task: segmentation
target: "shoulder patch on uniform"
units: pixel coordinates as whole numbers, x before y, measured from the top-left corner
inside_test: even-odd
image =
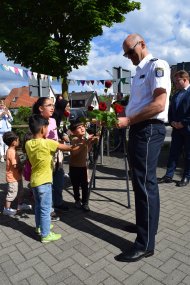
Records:
[[[156,77],[163,77],[164,75],[164,69],[162,68],[157,67],[159,68],[155,68],[155,73]]]
[[[155,58],[151,58],[153,59],[150,59],[150,61],[157,61],[159,59]]]

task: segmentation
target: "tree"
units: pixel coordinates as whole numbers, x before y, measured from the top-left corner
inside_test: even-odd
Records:
[[[10,0],[0,0],[0,51],[4,52],[8,59],[20,64],[35,71],[42,74],[46,74],[63,78],[62,91],[68,91],[67,80],[68,73],[72,71],[72,67],[77,69],[80,65],[86,65],[88,60],[88,54],[90,50],[90,41],[95,37],[103,33],[103,26],[111,27],[115,23],[123,22],[125,18],[123,15],[135,9],[140,9],[140,3],[127,0],[40,0],[18,0],[14,1]]]
[[[19,107],[18,111],[17,113],[13,115],[13,123],[12,121],[13,130],[19,137],[21,142],[22,142],[23,136],[29,129],[28,126],[28,119],[29,117],[32,113],[31,108],[27,107]]]

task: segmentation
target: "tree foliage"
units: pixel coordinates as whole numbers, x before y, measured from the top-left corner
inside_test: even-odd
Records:
[[[18,111],[17,113],[13,115],[13,120],[12,124],[13,126],[13,130],[19,137],[22,142],[23,135],[29,130],[28,123],[28,119],[29,117],[32,113],[31,108],[27,107],[19,107]]]
[[[103,26],[111,27],[115,23],[119,23],[125,20],[124,14],[139,8],[141,3],[127,0],[41,0],[0,0],[0,50],[4,52],[8,59],[20,64],[36,72],[49,75],[67,77],[68,73],[72,71],[72,68],[77,68],[82,65],[87,65],[88,55],[90,49],[90,41],[95,37],[103,33]]]

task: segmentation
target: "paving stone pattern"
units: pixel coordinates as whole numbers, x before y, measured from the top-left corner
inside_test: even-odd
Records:
[[[85,213],[74,207],[72,190],[71,186],[63,191],[64,198],[71,210],[61,215],[61,221],[54,223],[54,231],[62,234],[62,240],[44,245],[40,243],[39,238],[34,231],[34,212],[24,212],[19,216],[13,218],[0,215],[0,285],[18,284],[23,285],[33,284],[41,285],[45,284],[94,285],[140,284],[145,285],[169,284],[174,285],[190,285],[190,185],[182,188],[175,187],[175,183],[160,185],[161,209],[159,229],[156,240],[156,246],[155,255],[135,263],[118,263],[113,257],[129,247],[135,238],[135,234],[126,232],[122,229],[128,222],[135,223],[134,200],[132,188],[130,181],[131,209],[126,208],[127,203],[126,184],[124,180],[114,180],[115,177],[122,177],[124,173],[124,161],[120,154],[113,157],[104,157],[104,164],[97,167],[97,176],[109,176],[113,179],[106,180],[96,179],[96,189],[92,191],[90,202],[91,212]],[[0,163],[0,212],[2,210],[6,187],[5,178],[5,163]],[[159,160],[158,177],[162,176],[165,172],[165,167],[167,159],[167,152],[163,150]],[[178,168],[174,179],[180,180],[181,168]],[[26,188],[26,198],[29,199],[29,192]],[[65,169],[69,169],[66,161]]]

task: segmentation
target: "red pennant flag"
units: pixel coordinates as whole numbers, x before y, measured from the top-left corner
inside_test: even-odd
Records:
[[[19,72],[17,67],[14,67],[15,73],[16,74],[20,73]]]

